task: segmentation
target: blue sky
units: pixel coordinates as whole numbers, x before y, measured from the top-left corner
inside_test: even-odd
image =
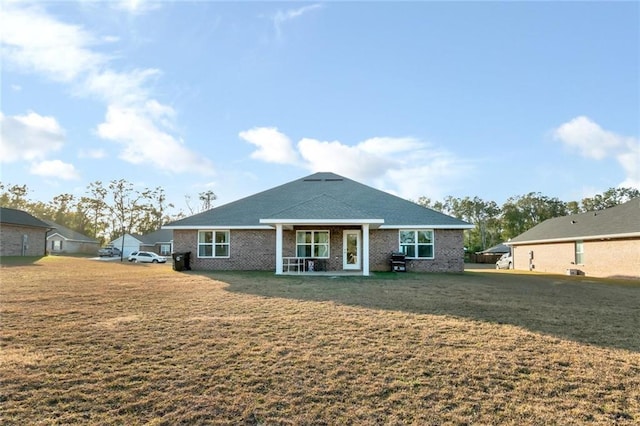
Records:
[[[570,202],[618,186],[640,187],[640,2],[208,2],[155,2],[129,1],[2,2],[1,182],[29,185],[31,198],[46,201],[61,193],[83,194],[88,183],[125,178],[140,188],[162,186],[171,202],[184,209],[184,196],[213,189],[219,205],[318,171],[332,171],[409,199],[476,196],[502,203],[509,197],[535,191]]]

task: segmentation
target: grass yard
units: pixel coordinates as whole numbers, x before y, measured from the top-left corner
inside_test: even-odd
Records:
[[[640,424],[640,283],[488,270],[455,275],[431,274],[377,274],[372,277],[276,277],[270,273],[176,273],[167,265],[144,265],[49,256],[24,263],[3,260],[1,271],[0,423],[5,424],[231,424],[250,425],[293,424],[435,425],[446,424]]]

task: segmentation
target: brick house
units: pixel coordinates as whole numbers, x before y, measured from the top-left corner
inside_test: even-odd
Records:
[[[408,271],[460,272],[464,270],[463,230],[474,227],[463,221],[332,173],[316,173],[219,207],[167,224],[162,228],[173,230],[173,246],[175,252],[191,252],[191,268],[199,270],[273,270],[278,274],[317,271],[352,272],[367,276],[372,271],[390,271],[390,253],[401,252],[406,254]]]
[[[566,274],[575,274],[599,277],[625,277],[640,278],[640,197],[626,203],[603,210],[549,219],[507,242],[512,248],[514,269]]]
[[[42,256],[46,255],[46,239],[47,233],[51,228],[48,224],[36,218],[30,214],[24,211],[10,208],[0,207],[0,256]]]

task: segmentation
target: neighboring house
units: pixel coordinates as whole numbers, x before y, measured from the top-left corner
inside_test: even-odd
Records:
[[[603,210],[549,219],[505,243],[513,248],[514,269],[556,273],[588,275],[598,277],[631,277],[640,278],[640,197],[626,203]]]
[[[52,221],[44,220],[52,229],[47,236],[47,248],[50,253],[68,254],[69,253],[78,254],[82,253],[87,254],[96,254],[100,244],[97,240],[58,224]]]
[[[122,251],[123,257],[128,257],[132,252],[142,250],[142,245],[144,244],[142,236],[135,234],[130,234],[126,233],[123,238],[122,236],[112,241],[108,244]]]
[[[142,243],[140,246],[140,250],[149,251],[156,253],[162,256],[170,256],[172,252],[173,240],[173,231],[169,229],[160,229],[145,235],[141,236]]]
[[[9,208],[0,207],[0,256],[42,256],[46,255],[46,239],[47,233],[51,228],[48,224],[21,210]]]
[[[463,272],[464,268],[463,230],[474,228],[470,224],[395,196],[332,173],[317,173],[228,204],[168,224],[162,228],[173,230],[174,252],[191,252],[191,268],[202,270],[275,270],[276,274],[313,270],[338,271],[356,271],[363,275],[369,275],[370,271],[389,271],[391,253],[402,251],[407,257],[409,271]]]
[[[476,252],[474,256],[471,256],[473,262],[480,263],[495,263],[502,255],[511,251],[510,247],[504,244],[499,244],[479,252]]]

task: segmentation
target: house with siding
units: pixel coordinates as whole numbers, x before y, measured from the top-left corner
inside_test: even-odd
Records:
[[[117,238],[108,243],[107,246],[111,246],[116,248],[122,251],[122,256],[127,257],[133,252],[141,250],[144,243],[142,235],[125,233],[124,235]]]
[[[197,270],[273,270],[277,274],[317,271],[353,272],[367,276],[372,271],[389,271],[391,254],[395,252],[404,252],[407,260],[407,269],[411,271],[462,272],[464,268],[463,230],[474,228],[468,223],[333,173],[316,173],[219,207],[167,224],[162,228],[173,230],[173,247],[175,252],[191,252],[191,268]]]
[[[173,238],[173,231],[169,229],[159,229],[157,230],[139,237],[142,242],[140,245],[140,250],[153,252],[162,256],[170,256],[172,252]]]
[[[119,237],[107,244],[123,251],[124,257],[128,256],[135,251],[149,251],[164,256],[170,256],[172,252],[173,236],[173,231],[169,229],[160,229],[144,235],[126,233],[124,237]]]
[[[10,208],[0,207],[0,256],[42,256],[46,255],[46,239],[47,233],[51,228],[48,224],[24,211]]]
[[[47,236],[47,248],[49,253],[56,254],[96,254],[99,248],[99,242],[95,239],[78,232],[72,230],[49,220],[43,220],[48,224],[51,229]]]
[[[607,209],[549,219],[507,242],[512,248],[514,269],[554,273],[584,275],[598,277],[625,277],[640,278],[640,197]]]

